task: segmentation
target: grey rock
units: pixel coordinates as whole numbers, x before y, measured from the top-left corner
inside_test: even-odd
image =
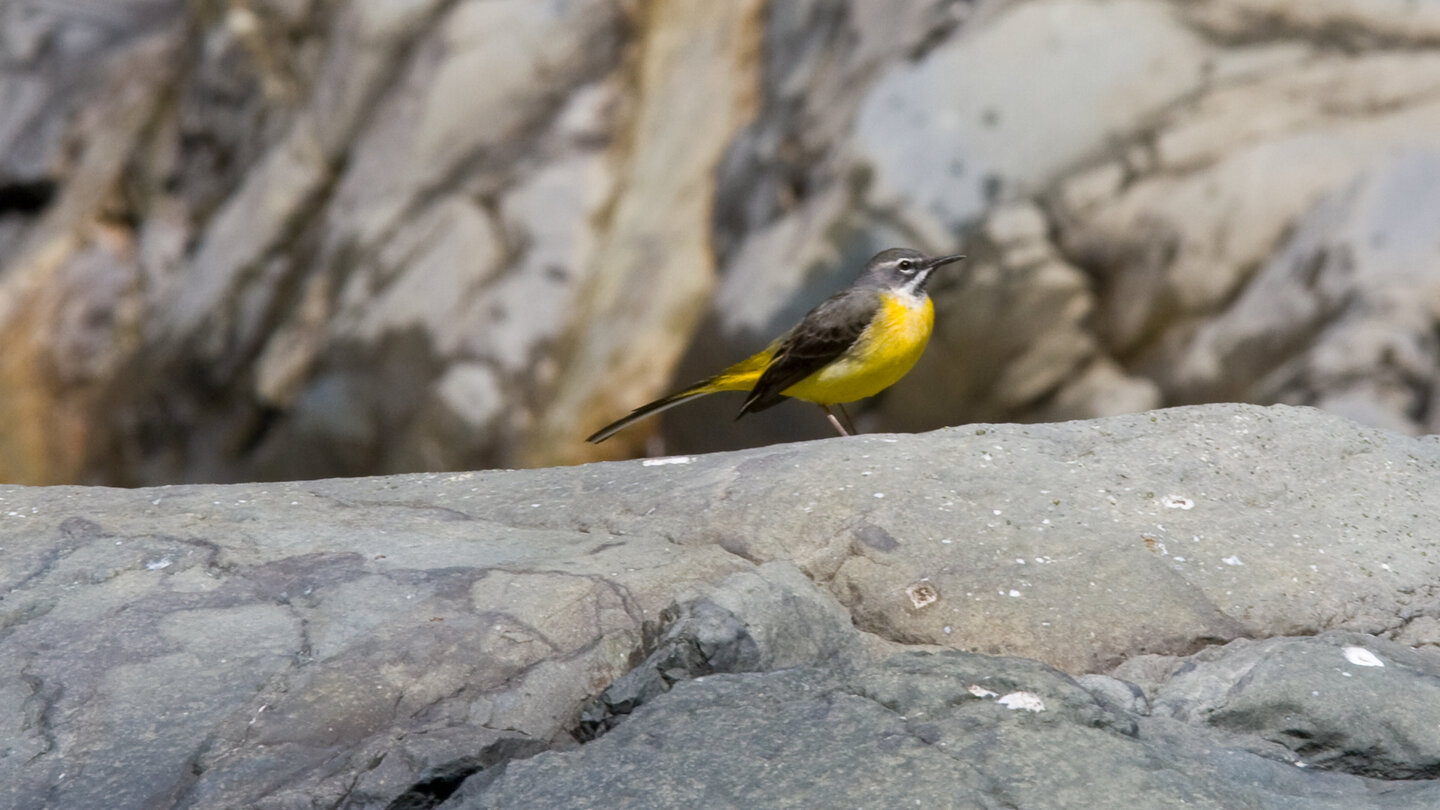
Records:
[[[915,732],[892,710],[871,699],[837,688],[833,677],[810,669],[763,675],[718,675],[684,683],[606,736],[570,755],[553,753],[510,764],[490,788],[446,808],[573,807],[798,807],[843,803],[848,806],[880,806],[911,802],[916,797],[945,795],[950,806],[980,806],[981,795],[958,782],[955,771],[967,769],[924,741],[928,731]],[[826,740],[815,740],[802,731],[818,722],[827,727]]]
[[[1158,691],[1161,685],[1166,683],[1185,659],[1170,655],[1142,654],[1127,658],[1109,672],[1109,676],[1140,689],[1145,698],[1147,709],[1150,701]]]
[[[684,683],[638,710],[613,732],[576,750],[550,753],[510,763],[501,776],[443,806],[455,810],[531,807],[720,807],[909,806],[1045,808],[1135,807],[1156,808],[1419,808],[1440,798],[1440,783],[1425,782],[1391,785],[1354,776],[1306,770],[1219,742],[1203,727],[1135,719],[1097,701],[1064,674],[1030,661],[949,652],[904,654],[846,676],[805,668],[765,674],[715,675]]]
[[[1402,68],[1386,48],[1345,60],[1313,59],[1310,41],[1304,34],[1218,57],[1213,86],[1167,113],[1157,140],[1141,139],[1107,166],[1079,174],[1056,197],[1077,202],[1053,207],[1065,255],[1091,272],[1097,281],[1095,324],[1107,352],[1158,385],[1166,402],[1245,400],[1315,404],[1388,429],[1428,431],[1428,382],[1413,381],[1417,361],[1429,352],[1427,332],[1411,324],[1416,317],[1384,291],[1402,275],[1424,288],[1423,267],[1359,234],[1420,234],[1426,206],[1416,156],[1436,149],[1427,137],[1413,138],[1440,115],[1433,101],[1440,64],[1432,55]],[[1323,94],[1327,103],[1302,102],[1275,118],[1256,110],[1278,111],[1269,100],[1307,98],[1317,102]],[[1398,7],[1390,7],[1387,26],[1414,19]],[[1190,4],[1234,10],[1251,3]],[[1122,181],[1112,193],[1104,185],[1118,174]]]
[[[1398,156],[1323,199],[1303,218],[1285,248],[1259,272],[1235,304],[1201,328],[1173,374],[1172,387],[1185,399],[1228,397],[1315,404],[1362,422],[1401,431],[1432,430],[1439,424],[1416,423],[1433,388],[1427,374],[1440,352],[1429,325],[1433,316],[1425,291],[1434,285],[1425,268],[1437,249],[1433,217],[1440,177],[1440,151],[1418,151]]]
[[[1335,633],[1313,638],[1240,641],[1193,656],[1159,691],[1155,704],[1155,713],[1209,724],[1223,730],[1257,736],[1288,748],[1305,765],[1395,780],[1434,779],[1440,772],[1440,655],[1369,636]]]
[[[1155,112],[1199,87],[1210,48],[1184,26],[1171,6],[1145,2],[1095,3],[1052,0],[1016,5],[965,37],[952,39],[916,64],[894,68],[870,91],[855,123],[854,147],[874,169],[881,196],[902,198],[954,230],[972,221],[995,202],[1040,190],[1077,162],[1102,148],[1116,130]],[[1118,118],[1121,108],[1106,101],[1126,96],[1125,121]],[[1041,87],[1057,88],[1057,92],[1036,92]]]
[[[660,756],[687,767],[724,752],[787,763],[774,785],[801,804],[821,769],[904,791],[951,789],[981,805],[1013,790],[1012,807],[1078,806],[1108,772],[1120,795],[1188,797],[1200,806],[1425,808],[1435,792],[1427,777],[1440,747],[1426,725],[1434,684],[1432,656],[1371,636],[1213,646],[1240,639],[1346,632],[1399,633],[1433,613],[1440,444],[1358,426],[1314,409],[1229,404],[1054,425],[975,426],[917,436],[873,435],[726,454],[536,470],[149,490],[0,487],[0,806],[266,808],[487,800],[580,784],[561,777],[538,787],[524,774],[568,770],[590,757],[617,775],[608,785],[651,784],[682,797],[699,788],[655,770],[634,783],[605,751],[637,763]],[[665,718],[665,706],[706,706],[711,684],[736,684],[700,724]],[[714,783],[748,801],[765,782],[736,771]],[[904,656],[872,669],[865,655],[917,649],[963,649],[967,655]],[[1370,649],[1386,667],[1341,666],[1344,645]],[[780,747],[717,741],[721,726]],[[1325,683],[1321,698],[1293,699],[1291,690]],[[918,775],[909,787],[893,780],[909,762]]]
[[[939,325],[930,351],[909,378],[855,413],[863,429],[920,431],[966,421],[1060,421],[1211,400],[1312,404],[1373,425],[1414,433],[1436,430],[1433,316],[1426,308],[1434,263],[1426,252],[1440,111],[1434,11],[1417,2],[1078,0],[816,0],[660,6],[653,15],[616,0],[251,1],[243,4],[116,0],[105,4],[6,2],[0,16],[0,267],[0,389],[0,424],[0,480],[34,483],[228,481],[568,463],[625,455],[729,449],[828,435],[814,408],[783,406],[733,425],[734,399],[704,400],[594,448],[579,437],[671,387],[708,374],[766,343],[886,246],[971,253],[969,265],[934,282]]]
[[[637,707],[663,693],[680,681],[716,673],[766,671],[806,665],[853,666],[866,657],[860,636],[839,604],[815,587],[798,569],[787,563],[773,562],[761,565],[753,572],[737,573],[663,613],[661,619],[669,628],[646,661],[614,682],[582,712],[577,734],[589,739],[607,731]]]
[[[626,578],[660,576],[666,588],[748,567],[723,551],[675,555],[672,570],[663,540],[646,551],[630,542],[512,529],[443,505],[417,501],[380,479],[359,490],[341,482],[338,488],[170,489],[89,497],[85,491],[5,489],[3,539],[3,704],[18,709],[7,725],[0,805],[19,807],[285,807],[302,800],[381,808],[416,784],[517,754],[564,736],[593,687],[622,675],[670,596],[627,585]],[[386,505],[376,511],[360,503],[373,495]],[[461,475],[457,499],[476,486]],[[319,520],[296,522],[303,511]]]
[[[1107,704],[1129,714],[1143,716],[1150,714],[1150,706],[1143,689],[1138,685],[1107,675],[1092,673],[1080,676],[1076,682],[1102,704]]]
[[[1386,636],[1405,645],[1418,647],[1423,646],[1432,647],[1440,646],[1440,619],[1432,615],[1421,614],[1410,619],[1402,626]]]
[[[80,13],[62,6],[8,3],[0,10],[0,59],[8,68],[0,80],[0,178],[0,182],[54,180],[54,169],[62,164],[68,115],[78,106],[93,101],[96,80],[115,66],[113,60],[172,26],[183,5],[175,0],[120,0]]]
[[[1359,44],[1377,37],[1397,43],[1433,41],[1440,33],[1440,10],[1428,5],[1354,4],[1338,0],[1324,0],[1315,3],[1293,2],[1286,0],[1227,0],[1185,6],[1185,12],[1219,36],[1236,35],[1242,32],[1253,33],[1258,22],[1274,28],[1306,31],[1315,34],[1323,33],[1347,44]]]

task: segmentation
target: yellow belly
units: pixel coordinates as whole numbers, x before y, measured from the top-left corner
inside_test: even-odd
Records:
[[[822,404],[846,403],[872,396],[899,381],[916,363],[926,347],[933,328],[933,305],[928,296],[919,299],[888,294],[883,295],[882,309],[853,346],[837,360],[783,391],[785,396]]]

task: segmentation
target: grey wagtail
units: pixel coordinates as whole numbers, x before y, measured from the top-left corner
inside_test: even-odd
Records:
[[[586,441],[600,443],[634,422],[696,398],[721,391],[749,391],[737,417],[771,407],[788,397],[820,404],[840,435],[849,435],[829,407],[849,402],[871,396],[899,381],[916,363],[932,335],[934,307],[924,288],[934,269],[965,258],[962,254],[930,258],[912,249],[888,249],[874,256],[857,282],[813,308],[798,324],[761,351],[711,377],[641,407],[590,435]]]

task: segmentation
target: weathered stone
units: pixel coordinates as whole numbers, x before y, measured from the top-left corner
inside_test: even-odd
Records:
[[[1095,361],[1079,369],[1076,374],[1062,383],[1062,387],[1036,411],[1043,421],[1059,421],[1086,417],[1093,414],[1105,416],[1141,412],[1160,407],[1163,399],[1159,386],[1147,378],[1127,375],[1119,365],[1105,356],[1097,356]]]
[[[953,653],[900,655],[846,677],[808,668],[765,674],[712,676],[687,683],[641,707],[625,724],[579,750],[549,753],[510,763],[501,775],[465,787],[444,807],[455,809],[591,805],[660,808],[698,805],[735,807],[872,806],[1014,807],[1029,810],[1123,806],[1154,808],[1260,808],[1264,810],[1420,809],[1440,797],[1440,783],[1419,781],[1398,784],[1303,769],[1259,755],[1196,726],[1136,717],[1094,698],[1061,673],[1028,661]]]
[[[1137,685],[1106,675],[1091,673],[1079,677],[1075,681],[1103,705],[1107,705],[1127,714],[1145,716],[1150,715],[1150,707],[1144,691]]]
[[[1344,64],[1323,60],[1252,81],[1234,81],[1178,110],[1158,143],[1163,171],[1130,184],[1112,201],[1059,220],[1067,226],[1063,240],[1076,258],[1102,275],[1098,306],[1108,346],[1116,353],[1134,354],[1152,346],[1144,370],[1164,386],[1168,367],[1191,338],[1195,319],[1213,314],[1241,292],[1256,268],[1267,262],[1294,224],[1324,196],[1350,183],[1357,174],[1383,166],[1401,151],[1434,148],[1428,134],[1440,113],[1433,101],[1440,63],[1427,58],[1403,66],[1387,54]],[[1331,107],[1329,89],[1342,74],[1353,83]],[[1397,85],[1395,94],[1376,96],[1373,87]],[[1384,79],[1397,71],[1406,72],[1394,82]],[[1280,103],[1281,99],[1308,99],[1302,103]]]
[[[1392,780],[1433,779],[1440,773],[1440,720],[1440,656],[1368,636],[1353,634],[1330,634],[1314,639],[1270,639],[1257,642],[1239,641],[1194,656],[1158,690],[1154,703],[1155,714],[1204,723],[1228,731],[1258,736],[1287,747],[1304,765]]]
[[[1305,217],[1284,250],[1265,266],[1232,306],[1200,329],[1179,363],[1170,371],[1166,382],[1181,399],[1275,399],[1300,403],[1316,403],[1367,423],[1411,432],[1435,426],[1417,420],[1430,393],[1428,374],[1440,352],[1433,335],[1435,281],[1427,269],[1437,248],[1433,218],[1426,213],[1440,203],[1440,151],[1402,155],[1327,198]]]
[[[841,606],[787,562],[764,563],[753,572],[738,573],[694,596],[688,597],[664,618],[670,627],[646,661],[610,685],[581,715],[578,733],[585,738],[596,737],[623,720],[631,711],[670,689],[678,681],[719,673],[762,671],[816,665],[844,668],[857,665],[866,658],[860,635]]]
[[[85,75],[93,79],[93,87],[72,102],[86,105],[80,118],[106,121],[105,136],[80,139],[68,149],[73,181],[46,194],[40,211],[21,210],[32,222],[0,269],[0,342],[7,348],[0,355],[0,379],[8,395],[0,398],[0,420],[10,427],[0,434],[0,466],[10,471],[3,478],[41,483],[72,482],[83,475],[96,448],[114,443],[115,423],[92,418],[139,347],[134,335],[143,319],[132,233],[107,221],[103,215],[116,182],[124,173],[150,118],[161,103],[160,85],[172,79],[172,42],[156,31],[160,27],[153,19],[120,47],[86,54]],[[43,149],[62,149],[54,117],[64,118],[66,109],[52,109],[45,112]]]
[[[1272,279],[1320,210],[1360,176],[1376,200],[1355,202],[1354,222],[1394,237],[1425,231],[1426,197],[1401,180],[1440,147],[1440,70],[1433,8],[1404,0],[1131,0],[949,1],[640,4],[603,0],[508,0],[196,3],[116,0],[80,15],[64,4],[7,3],[0,17],[0,391],[0,480],[131,484],[288,478],[581,460],[628,453],[722,449],[828,435],[816,408],[787,405],[733,424],[734,399],[703,400],[596,449],[580,441],[589,431],[653,397],[746,356],[853,277],[870,254],[899,244],[972,256],[934,281],[939,325],[935,344],[910,378],[854,413],[862,430],[916,430],[966,422],[1066,419],[1208,400],[1307,403],[1407,433],[1437,429],[1433,315],[1421,305],[1434,262],[1417,261],[1408,302],[1384,301],[1356,287],[1296,321],[1253,311],[1273,296]],[[1390,278],[1396,250],[1356,249],[1356,279]]]
[[[1440,11],[1430,5],[1394,0],[1370,0],[1358,3],[1345,0],[1315,0],[1311,2],[1295,2],[1291,0],[1204,0],[1182,6],[1186,14],[1222,35],[1254,37],[1258,28],[1267,33],[1296,31],[1326,36],[1353,46],[1370,46],[1378,42],[1412,44],[1430,44],[1440,39]]]
[[[137,807],[180,802],[192,807],[284,806],[273,794],[344,796],[347,786],[376,768],[409,760],[398,783],[392,771],[382,806],[429,770],[525,739],[542,740],[563,733],[586,698],[623,671],[668,598],[629,578],[655,577],[662,589],[743,569],[744,563],[718,549],[668,553],[662,540],[645,551],[628,541],[572,544],[573,534],[510,530],[450,507],[413,502],[378,478],[371,493],[392,504],[361,519],[348,489],[156,490],[104,503],[90,500],[82,490],[50,491],[43,507],[19,502],[47,491],[10,489],[4,493],[4,658],[10,669],[1,701],[18,707],[3,762],[6,803],[14,806]],[[317,509],[330,515],[304,527],[284,516]],[[218,525],[230,521],[258,532],[245,541]],[[460,502],[474,476],[452,477]],[[451,740],[427,754],[419,738]],[[397,750],[386,739],[414,739]],[[569,560],[545,550],[566,547]]]
[[[1210,48],[1185,27],[1170,5],[1144,2],[1098,3],[1048,0],[1014,5],[966,37],[950,40],[914,65],[895,69],[870,91],[856,122],[855,146],[873,168],[882,193],[921,207],[954,230],[973,220],[1000,198],[1039,191],[1077,162],[1104,148],[1113,136],[1200,87]]]
[[[692,0],[655,6],[633,83],[645,88],[644,101],[634,112],[616,198],[610,201],[609,232],[597,243],[592,260],[597,267],[580,294],[574,323],[567,336],[549,403],[527,436],[525,458],[528,464],[572,463],[613,454],[624,445],[618,442],[603,450],[575,441],[578,427],[600,414],[622,414],[626,398],[660,389],[682,346],[674,337],[693,328],[714,285],[714,262],[704,235],[714,213],[708,183],[728,141],[754,113],[755,53],[763,31],[760,2],[714,3]]]
[[[1410,620],[1390,635],[1394,640],[1405,645],[1417,647],[1423,646],[1440,647],[1440,617],[1428,615],[1419,615]]]
[[[1017,807],[1092,807],[1098,774],[1137,807],[1184,799],[1203,806],[1427,808],[1437,796],[1428,775],[1440,748],[1412,701],[1431,702],[1433,655],[1354,635],[1206,649],[1238,638],[1399,631],[1433,614],[1440,445],[1374,430],[1310,409],[1228,405],[1051,425],[986,425],[916,436],[867,436],[708,456],[525,471],[137,490],[0,487],[0,804],[21,807],[289,807],[307,801],[380,809],[397,800],[485,804],[505,797],[558,796],[582,783],[601,794],[651,784],[661,797],[732,784],[740,797],[789,796],[803,806],[829,795],[817,768],[859,791],[1011,797]],[[978,655],[908,656],[871,666],[865,652],[909,648],[1032,657],[1026,661]],[[1344,647],[1363,647],[1386,665],[1359,670]],[[728,768],[695,769],[718,751],[735,757]],[[1304,726],[1286,720],[1287,706],[1303,708]],[[1122,680],[1145,689],[1155,716]],[[1314,729],[1312,750],[1292,730]],[[768,755],[773,779],[754,777]],[[1295,699],[1297,683],[1323,694]]]

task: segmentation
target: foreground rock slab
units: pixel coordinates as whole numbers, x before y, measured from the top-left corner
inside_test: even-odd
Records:
[[[899,754],[918,762],[966,745],[976,710],[1070,736],[1069,759],[1091,751],[1096,727],[1128,756],[1167,734],[1190,756],[1127,761],[1133,773],[1195,766],[1232,749],[1308,778],[1292,790],[1266,769],[1262,789],[1283,797],[1382,792],[1386,809],[1425,791],[1440,762],[1440,746],[1407,701],[1433,702],[1435,671],[1424,651],[1440,642],[1440,603],[1433,595],[1440,544],[1440,442],[1372,430],[1311,409],[1229,404],[1063,424],[971,426],[912,436],[875,435],[715,455],[537,470],[142,490],[0,487],[0,807],[326,807],[523,806],[536,788],[523,774],[616,765],[648,722],[664,728],[663,707],[772,690],[783,709],[736,703],[737,716],[799,712],[796,693],[835,695],[838,719],[807,747],[845,740],[850,721],[905,726],[915,712],[874,698],[870,680],[914,682],[890,653],[948,648],[972,655],[932,659],[949,691],[956,660],[996,697],[954,709],[929,743],[900,740]],[[1041,789],[1040,752],[1032,765],[975,764],[1023,807],[1083,806]],[[1243,641],[1349,632],[1331,651]],[[1226,802],[1244,783],[1228,777],[1194,787],[1197,802]],[[1034,693],[1051,713],[992,709],[1008,691]],[[774,784],[802,806],[810,783],[796,770]],[[1286,719],[1291,683],[1320,694],[1296,704],[1305,724]],[[660,734],[649,742],[683,763],[686,739]],[[1387,665],[1362,667],[1343,654],[1359,647]],[[1087,765],[1073,764],[1074,796],[1087,795]],[[984,807],[999,788],[966,782]],[[994,725],[996,744],[1020,726]]]
[[[767,673],[716,675],[684,683],[640,711],[611,734],[577,751],[545,754],[511,764],[497,781],[477,777],[481,790],[464,789],[443,807],[467,810],[531,807],[849,807],[1064,808],[1118,807],[1295,810],[1341,810],[1440,807],[1440,782],[1389,783],[1357,775],[1311,770],[1289,751],[1203,723],[1181,723],[1120,708],[1063,673],[1029,660],[951,652],[902,654],[849,674],[806,668]],[[1404,677],[1440,687],[1440,655],[1429,654],[1420,670],[1397,662],[1354,674],[1355,688],[1404,667]],[[1279,679],[1333,685],[1343,676],[1280,662],[1271,668]],[[1342,662],[1342,639],[1289,639],[1288,646]],[[1383,718],[1355,723],[1355,733],[1397,739]],[[1288,710],[1280,693],[1262,701],[1272,715]],[[1399,701],[1423,696],[1414,690],[1384,691]],[[1186,689],[1181,682],[1168,699],[1183,702]],[[1248,650],[1234,650],[1215,658],[1248,658]],[[1350,708],[1380,708],[1383,698]]]

